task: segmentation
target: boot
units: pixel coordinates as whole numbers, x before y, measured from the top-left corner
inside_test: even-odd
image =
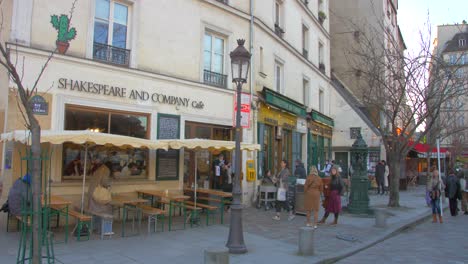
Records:
[[[337,219],[335,218],[333,222],[333,223],[330,224],[330,226],[336,226],[337,224]]]
[[[441,214],[438,215],[439,219],[439,222],[442,223],[443,223],[443,219],[441,215]]]
[[[435,214],[432,215],[433,220],[432,223],[437,223],[437,215]]]

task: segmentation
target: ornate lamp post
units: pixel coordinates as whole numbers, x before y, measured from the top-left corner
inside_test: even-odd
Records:
[[[368,183],[367,170],[367,162],[368,150],[366,142],[362,138],[361,134],[358,134],[357,140],[353,143],[351,151],[351,164],[353,171],[351,182],[351,187],[350,204],[348,207],[350,213],[357,214],[366,214],[370,212],[369,209]]]
[[[239,254],[246,253],[247,249],[244,242],[242,224],[241,185],[240,181],[241,155],[240,147],[241,119],[241,97],[242,85],[247,82],[247,79],[249,70],[251,54],[244,47],[245,40],[240,39],[237,40],[238,46],[234,51],[230,53],[231,60],[232,76],[233,81],[236,85],[237,106],[236,109],[236,122],[235,145],[235,175],[233,183],[233,200],[231,208],[230,227],[228,240],[226,245],[229,249],[229,253]]]

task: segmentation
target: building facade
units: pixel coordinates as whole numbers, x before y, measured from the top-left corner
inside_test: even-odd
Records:
[[[76,33],[65,54],[54,54],[38,84],[37,117],[43,130],[73,130],[96,129],[101,132],[155,140],[198,138],[224,140],[234,140],[233,119],[234,95],[229,54],[237,45],[236,39],[246,39],[246,46],[252,54],[251,72],[242,92],[251,98],[250,127],[242,130],[242,142],[262,144],[260,153],[244,152],[241,167],[244,173],[246,160],[257,161],[257,175],[260,180],[267,168],[278,173],[280,159],[306,161],[307,153],[312,151],[308,139],[314,120],[306,117],[313,112],[329,121],[330,81],[328,6],[327,0],[314,2],[286,0],[253,1],[177,0],[166,1],[102,0],[78,1],[72,9],[72,1],[48,1],[16,0],[8,1],[2,7],[7,18],[2,36],[13,56],[23,58],[20,67],[25,73],[23,81],[25,87],[32,87],[42,66],[52,51],[59,48],[59,37],[51,17],[55,15],[58,23],[64,16],[71,20],[67,30],[75,29]],[[113,192],[130,192],[140,188],[179,189],[195,182],[210,189],[214,187],[213,162],[221,152],[230,163],[234,161],[233,153],[214,151],[124,149],[97,147],[90,151],[91,160],[111,160],[119,179],[114,181]],[[76,160],[83,162],[84,154],[82,146],[66,143],[61,145],[45,145],[52,155],[50,165],[53,193],[78,199],[83,168],[77,170],[73,165]],[[15,84],[6,78],[2,78],[0,87],[7,96],[0,99],[3,122],[3,132],[25,129],[20,110],[17,106],[18,97]],[[5,191],[21,174],[19,148],[18,143],[7,143],[3,145],[4,169],[2,174]],[[244,203],[248,204],[255,191],[258,181],[249,182],[243,177]]]

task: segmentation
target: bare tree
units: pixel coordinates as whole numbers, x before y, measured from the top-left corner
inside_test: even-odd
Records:
[[[350,28],[350,32],[354,32],[355,42],[348,45],[345,52],[349,70],[346,74],[353,75],[357,80],[357,91],[354,91],[361,100],[381,134],[391,172],[390,177],[390,193],[388,207],[399,207],[399,199],[400,175],[404,169],[405,159],[409,152],[417,142],[427,134],[430,129],[436,126],[445,103],[457,97],[467,94],[466,84],[467,78],[455,78],[456,67],[450,67],[443,59],[433,55],[431,48],[432,35],[428,26],[428,30],[420,33],[420,48],[414,52],[403,52],[404,44],[399,35],[383,22],[369,24],[363,19],[362,21],[346,21]],[[417,134],[417,129],[423,130]]]
[[[25,128],[31,131],[30,159],[31,159],[29,171],[31,175],[32,205],[33,214],[32,219],[33,258],[32,263],[37,264],[42,263],[42,253],[41,240],[43,235],[41,194],[42,194],[41,183],[41,147],[40,143],[41,131],[41,127],[32,110],[30,103],[30,99],[38,93],[38,84],[41,78],[44,74],[48,65],[55,53],[56,49],[51,52],[45,60],[32,86],[33,87],[25,87],[23,80],[24,74],[29,74],[24,72],[24,57],[20,58],[17,49],[18,44],[5,42],[0,39],[0,64],[7,72],[10,80],[15,84],[18,91],[19,98],[18,107],[23,119]],[[72,16],[77,0],[73,0],[70,12],[70,21]],[[3,26],[3,12],[1,12],[0,29],[0,35],[5,28]],[[2,9],[3,0],[0,0],[0,12]],[[22,64],[18,64],[18,61],[23,62]]]

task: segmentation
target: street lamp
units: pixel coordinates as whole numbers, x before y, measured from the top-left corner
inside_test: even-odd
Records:
[[[229,234],[228,240],[226,245],[229,249],[229,253],[238,254],[246,253],[247,249],[244,242],[242,224],[241,185],[240,181],[241,155],[240,147],[241,119],[241,99],[242,85],[247,82],[251,55],[248,50],[246,50],[244,46],[245,40],[240,39],[237,40],[238,46],[235,50],[230,53],[232,73],[232,79],[236,86],[237,105],[236,110],[236,122],[235,145],[235,164],[236,166],[232,192],[233,196],[233,201],[231,207],[231,212]]]

